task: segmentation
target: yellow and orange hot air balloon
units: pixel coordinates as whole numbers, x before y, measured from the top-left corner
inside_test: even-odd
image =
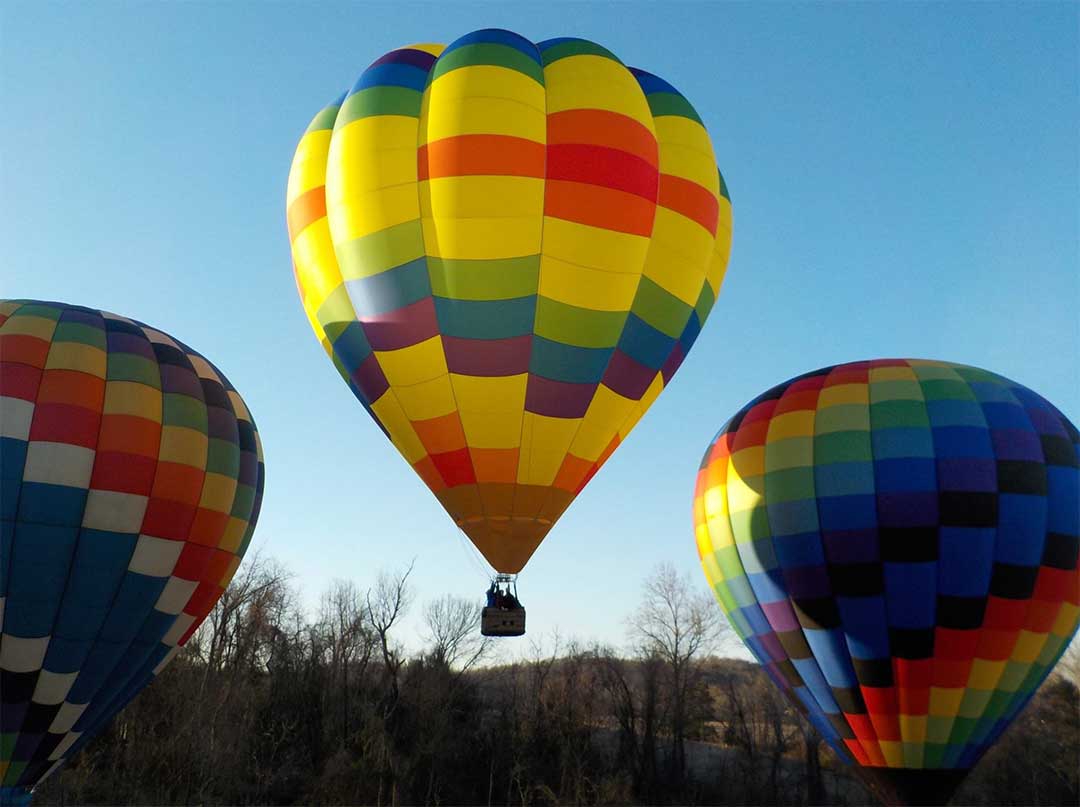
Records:
[[[665,80],[625,65],[604,47],[582,39],[555,39],[537,44],[505,30],[481,30],[444,45],[415,45],[393,51],[372,63],[345,97],[317,114],[297,147],[288,183],[288,221],[297,285],[311,325],[349,387],[497,572],[518,573],[568,505],[626,436],[678,369],[712,308],[724,276],[731,240],[731,205],[706,129],[691,104]]]

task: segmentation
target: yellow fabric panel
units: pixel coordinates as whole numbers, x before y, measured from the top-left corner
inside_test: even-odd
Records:
[[[631,411],[630,416],[618,431],[621,440],[625,440],[630,433],[663,390],[663,382],[662,375],[658,372],[639,400]]]
[[[346,198],[330,199],[330,177],[328,177],[327,192],[328,218],[333,239],[336,244],[362,237],[394,226],[416,220],[420,215],[416,182],[402,184],[370,191],[353,190]]]
[[[714,299],[718,297],[729,261],[732,241],[732,217],[731,206],[727,199],[721,197],[717,200],[719,204],[718,215],[717,232],[711,260],[706,274],[708,282],[713,292]]]
[[[432,380],[448,373],[440,336],[436,335],[418,344],[391,351],[374,351],[380,365],[393,393],[397,388]]]
[[[199,506],[206,509],[222,513],[230,513],[235,497],[237,483],[236,479],[208,471],[205,476]]]
[[[526,372],[518,375],[499,377],[486,377],[451,374],[451,379],[459,409],[482,413],[505,412],[520,412],[524,407],[528,376]]]
[[[857,404],[865,406],[869,404],[868,385],[862,383],[842,384],[824,387],[820,390],[818,400],[818,409],[844,404]]]
[[[349,190],[354,192],[372,190],[400,183],[417,181],[417,168],[416,149],[419,127],[419,119],[404,115],[375,115],[354,120],[334,132],[332,154],[334,169],[347,178]]]
[[[543,254],[573,264],[607,271],[634,274],[640,274],[649,245],[649,238],[605,229],[545,216],[543,227]]]
[[[392,391],[383,395],[375,402],[371,406],[372,411],[389,434],[392,442],[410,465],[422,459],[427,452]]]
[[[899,768],[904,766],[903,750],[903,743],[895,741],[887,741],[881,740],[878,744],[888,767],[895,768]]]
[[[80,371],[104,379],[106,375],[106,352],[100,349],[89,345],[76,342],[60,342],[51,342],[48,353],[45,369],[67,369]]]
[[[652,132],[656,131],[652,114],[640,85],[623,65],[603,56],[580,54],[560,59],[544,68],[544,77],[547,90],[547,114],[573,109],[598,109],[621,113],[641,123]]]
[[[430,142],[458,135],[499,133],[546,143],[547,118],[542,107],[538,108],[505,98],[485,97],[462,98],[458,101],[452,115],[427,115],[427,110],[430,88],[425,94],[425,101],[421,109],[425,142]],[[454,75],[462,70],[456,70],[446,76]]]
[[[529,484],[546,486],[552,483],[561,465],[582,418],[558,418],[541,415],[526,411],[524,415],[523,431],[517,479],[519,484]]]
[[[888,366],[884,367],[874,367],[869,370],[869,382],[872,384],[876,382],[901,380],[904,381],[915,381],[916,377],[913,370],[907,366]]]
[[[110,381],[105,386],[103,414],[130,415],[141,417],[160,424],[162,417],[162,394],[160,390],[138,382],[118,381]]]
[[[609,445],[617,430],[619,424],[625,421],[632,411],[635,402],[618,394],[601,383],[597,388],[569,449],[573,455],[585,460],[595,462]]]
[[[208,439],[206,435],[187,427],[171,426],[163,426],[159,454],[159,461],[171,462],[199,468],[205,468],[208,449]]]
[[[703,497],[703,503],[705,515],[707,519],[720,518],[727,518],[728,514],[728,509],[724,486],[713,486],[706,490]]]
[[[712,544],[713,550],[717,551],[725,547],[735,545],[735,539],[726,510],[722,515],[718,514],[711,515],[707,520],[707,528]]]
[[[449,219],[487,217],[491,218],[542,217],[544,201],[544,180],[539,178],[489,175],[470,175],[430,179],[420,183],[420,213],[424,218]],[[535,254],[539,251],[539,240],[521,246],[525,250],[508,256]]]
[[[661,142],[659,156],[659,173],[680,177],[704,186],[713,192],[714,196],[719,196],[719,179],[715,159],[695,149],[690,149],[680,145]]]
[[[471,65],[444,73],[434,80],[425,91],[428,96],[429,127],[444,115],[454,116],[455,108],[462,99],[511,99],[516,103],[544,113],[546,108],[545,88],[530,77],[516,70],[494,65]],[[504,125],[500,126],[491,132],[504,133]],[[430,127],[427,142],[438,138],[430,136]]]
[[[57,325],[57,321],[52,319],[32,315],[20,314],[6,320],[2,326],[4,335],[21,335],[32,336],[47,341],[51,340]]]
[[[495,259],[529,254],[520,250],[522,244],[539,244],[543,219],[539,215],[519,218],[483,218],[454,220],[452,226],[447,226],[443,221],[426,218],[422,219],[424,242],[429,256],[453,259]]]
[[[740,512],[751,509],[762,504],[764,499],[762,493],[764,486],[764,480],[760,477],[748,477],[749,483],[736,473],[733,466],[729,466],[729,474],[727,486],[727,494],[730,513]]]
[[[293,255],[298,281],[304,289],[305,301],[312,311],[316,312],[328,296],[341,284],[342,280],[331,238],[327,220],[323,218],[304,229],[293,241]]]
[[[714,238],[697,223],[676,212],[657,205],[652,238],[644,267],[644,274],[666,290],[690,306],[696,305],[712,258]]]
[[[1060,610],[1052,628],[1052,631],[1055,635],[1063,637],[1069,637],[1075,628],[1077,621],[1080,616],[1080,606],[1074,605],[1068,602],[1063,602]]]
[[[230,517],[218,546],[218,548],[235,553],[241,545],[248,526],[247,520]]]
[[[411,385],[394,387],[392,393],[396,395],[407,417],[411,420],[425,420],[446,415],[457,409],[449,375],[441,375],[431,380]]]
[[[541,260],[539,293],[547,298],[586,309],[617,312],[630,310],[639,284],[639,274],[632,272],[605,271],[568,263],[549,255],[543,255]]]
[[[920,769],[924,767],[925,748],[922,741],[908,740],[905,735],[903,745],[903,764],[905,768]]]
[[[968,688],[991,690],[995,688],[1005,667],[1006,661],[992,661],[976,658],[973,662],[968,681]]]
[[[709,190],[717,197],[720,193],[720,188],[714,151],[709,135],[703,126],[694,120],[678,115],[656,117],[655,124],[657,138],[661,146],[660,154],[661,172],[683,177],[696,182]],[[668,165],[689,167],[693,165],[701,165],[701,169],[692,169],[692,173],[684,173],[680,170],[665,170],[664,165],[665,151],[671,161]],[[698,159],[691,158],[691,152],[700,155]]]
[[[909,743],[922,743],[926,741],[926,735],[928,720],[927,715],[917,715],[899,714],[899,721],[900,730],[903,741]]]
[[[300,196],[312,189],[325,184],[328,151],[332,134],[332,130],[318,130],[305,134],[298,143],[289,172],[286,196],[287,206]]]
[[[518,448],[522,430],[522,411],[506,412],[482,412],[463,409],[458,409],[468,446],[472,448]]]
[[[800,410],[782,414],[771,419],[768,427],[767,438],[768,443],[779,440],[792,437],[808,437],[814,435],[814,421],[815,411]]]
[[[1046,642],[1047,634],[1041,633],[1035,633],[1025,630],[1021,630],[1018,639],[1011,656],[1012,660],[1021,662],[1030,663],[1035,661]]]
[[[933,716],[955,717],[959,710],[960,704],[965,692],[965,688],[953,688],[931,687],[930,697],[929,714]]]
[[[702,521],[695,525],[695,538],[700,558],[704,558],[713,553],[714,549],[707,524]]]
[[[445,49],[446,45],[441,43],[419,43],[415,44],[407,45],[407,49],[419,50],[430,54],[437,57],[440,56]]]

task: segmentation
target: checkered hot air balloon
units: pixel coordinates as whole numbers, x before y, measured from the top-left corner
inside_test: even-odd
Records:
[[[288,223],[297,285],[311,325],[337,369],[378,424],[496,571],[518,573],[556,521],[669,382],[693,344],[719,292],[731,245],[731,207],[707,131],[690,102],[662,78],[627,66],[602,46],[578,38],[532,42],[506,30],[480,30],[443,45],[415,45],[390,52],[370,65],[347,95],[315,116],[298,146],[287,186]]]
[[[707,579],[735,630],[770,676],[843,758],[857,763],[865,779],[888,803],[945,804],[964,776],[1029,700],[1077,631],[1080,596],[1077,562],[1080,537],[1080,435],[1054,406],[1024,386],[984,370],[939,361],[883,360],[838,365],[787,381],[753,400],[725,425],[706,450],[697,479],[693,511],[698,550]]]
[[[79,750],[174,657],[212,608],[236,570],[252,536],[261,501],[264,473],[258,432],[242,399],[224,376],[200,354],[152,327],[109,313],[60,303],[0,300],[0,758],[0,804],[28,804],[30,788]]]

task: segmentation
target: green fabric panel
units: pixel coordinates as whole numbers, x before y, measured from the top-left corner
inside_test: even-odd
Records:
[[[958,716],[954,722],[950,738],[950,743],[956,745],[966,745],[969,741],[978,721],[973,719]]]
[[[27,303],[19,306],[11,316],[31,316],[58,321],[62,313],[61,309],[43,304]]]
[[[769,503],[774,504],[791,501],[814,499],[815,494],[813,469],[809,467],[788,469],[768,472],[766,476],[766,482]]]
[[[868,431],[840,431],[817,435],[814,444],[814,462],[818,465],[847,462],[869,462],[873,460],[871,443]],[[824,413],[834,408],[819,410],[817,414],[818,419]],[[842,407],[833,407],[837,409]]]
[[[340,284],[324,301],[317,312],[317,318],[331,342],[335,341],[346,327],[356,320],[355,311],[344,284]]]
[[[701,120],[693,106],[682,95],[671,93],[658,92],[647,95],[646,98],[654,117],[669,116],[681,116],[695,121],[703,125]]]
[[[955,368],[956,373],[967,382],[983,382],[994,383],[1000,385],[1007,385],[1004,379],[990,372],[978,368],[957,366]]]
[[[770,537],[767,514],[764,504],[749,509],[731,512],[729,518],[735,540],[740,543]],[[760,483],[761,477],[754,477],[747,481]]]
[[[746,576],[736,548],[734,545],[723,547],[715,552],[717,562],[725,580],[729,580]]]
[[[453,70],[470,66],[498,66],[517,71],[531,78],[543,87],[544,83],[542,68],[538,63],[516,48],[498,43],[474,43],[457,48],[439,58],[435,65],[430,77],[431,81]]]
[[[870,385],[869,394],[871,403],[882,403],[892,400],[923,400],[923,395],[921,386],[917,380],[886,380],[874,382]]]
[[[107,349],[106,333],[103,327],[96,327],[77,322],[63,321],[57,324],[53,337],[53,342],[73,342],[88,345],[103,350]]]
[[[765,469],[767,473],[795,467],[809,467],[814,460],[812,437],[795,437],[768,442],[765,447]],[[770,479],[770,499],[771,497],[771,477]]]
[[[240,450],[237,444],[218,438],[212,438],[208,442],[207,472],[217,473],[234,479],[238,477],[240,464]]]
[[[947,745],[943,743],[930,742],[926,742],[923,746],[924,751],[923,764],[925,768],[936,769],[943,767]]]
[[[436,296],[452,299],[467,300],[498,300],[518,298],[536,294],[538,289],[540,254],[510,258],[487,260],[466,260],[429,257],[427,261],[432,293]]]
[[[581,347],[613,347],[617,344],[625,323],[627,312],[614,312],[585,309],[539,296],[537,301],[535,333],[551,340]]]
[[[424,256],[424,246],[421,222],[417,219],[399,224],[335,246],[343,279],[348,280],[368,277],[401,266]]]
[[[234,499],[231,515],[242,520],[247,520],[250,516],[254,504],[255,496],[255,489],[248,485],[239,485],[238,483]]]
[[[16,761],[12,760],[9,764],[8,768],[2,783],[4,786],[13,787],[15,786],[28,763],[24,761]]]
[[[418,118],[420,114],[422,93],[410,88],[393,85],[383,85],[363,89],[349,96],[343,103],[337,116],[334,128],[338,129],[355,120],[371,116],[384,115],[398,115]]]
[[[846,432],[869,432],[871,426],[869,410],[867,404],[840,404],[823,407],[817,410],[814,421],[816,435],[823,438],[833,433]],[[869,437],[866,433],[865,438],[869,445]]]
[[[647,277],[642,276],[630,310],[647,323],[671,338],[678,339],[682,334],[690,315],[692,309],[686,304]]]
[[[954,719],[952,717],[929,715],[927,723],[927,746],[934,745],[941,748],[948,743]]]
[[[920,382],[925,400],[977,400],[968,385],[963,382],[955,380],[928,380]]]
[[[870,404],[871,414],[871,421],[874,429],[897,428],[912,428],[929,429],[930,425],[924,401],[902,400],[889,400]]]
[[[107,381],[129,381],[141,383],[155,388],[160,389],[160,372],[157,364],[146,358],[136,354],[120,352],[109,352],[107,362]]]
[[[968,688],[965,692],[959,707],[958,716],[968,718],[981,718],[988,705],[994,690],[981,690]]]
[[[542,51],[541,56],[545,67],[561,59],[577,55],[592,55],[605,57],[622,64],[621,60],[610,51],[595,43],[585,40],[575,39],[555,44]]]
[[[724,609],[729,613],[735,610],[738,606],[727,585],[721,582],[714,584],[714,590]]]
[[[536,315],[536,296],[508,300],[486,301],[473,301],[453,300],[434,296],[434,305],[440,333],[449,337],[476,339],[504,339],[532,334]]]
[[[1000,690],[1015,691],[1021,689],[1031,666],[1031,663],[1010,660],[1007,663],[997,686]]]
[[[14,753],[14,748],[18,735],[14,733],[5,733],[0,735],[0,759],[11,759]]]
[[[699,324],[703,326],[712,310],[716,300],[709,282],[704,282],[702,289],[695,307],[696,312],[698,316]]]
[[[305,134],[317,131],[333,129],[340,108],[337,104],[326,107],[320,111],[305,130]]]
[[[731,199],[728,187],[722,173],[718,170],[720,195],[728,200],[730,204]]]
[[[206,407],[203,402],[188,395],[177,393],[164,393],[163,398],[163,408],[162,423],[166,426],[188,427],[206,435],[208,428]]]

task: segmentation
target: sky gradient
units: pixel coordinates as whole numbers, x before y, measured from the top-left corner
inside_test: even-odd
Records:
[[[520,578],[532,636],[551,633],[621,644],[644,577],[667,560],[705,588],[694,548],[690,511],[697,462],[713,435],[749,398],[795,374],[838,362],[889,356],[936,358],[985,367],[1029,386],[1080,422],[1080,162],[1076,139],[1080,126],[1080,8],[1075,4],[395,4],[5,3],[0,15],[0,296],[51,299],[102,308],[145,321],[183,340],[216,363],[244,396],[263,436],[267,471],[265,500],[253,546],[289,567],[310,605],[335,577],[369,585],[378,570],[401,568],[415,558],[414,585],[420,602],[445,593],[477,597],[487,585],[477,554],[341,382],[310,331],[295,291],[285,221],[285,183],[294,146],[314,113],[352,84],[364,67],[390,49],[414,42],[448,42],[478,27],[506,27],[534,40],[575,35],[599,41],[627,63],[665,77],[692,101],[710,132],[735,210],[732,258],[716,309],[673,383],[552,531]],[[403,637],[417,641],[418,606]]]

